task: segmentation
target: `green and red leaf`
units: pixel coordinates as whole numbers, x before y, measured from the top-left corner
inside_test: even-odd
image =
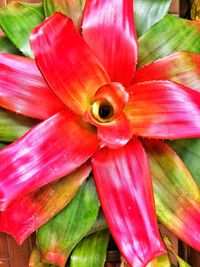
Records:
[[[133,81],[133,83],[138,83],[147,81],[160,80],[168,80],[179,83],[183,85],[191,88],[195,90],[200,91],[200,54],[184,51],[176,53],[164,58],[158,60],[136,71]]]
[[[89,178],[81,187],[77,194],[67,206],[49,222],[40,228],[37,234],[37,243],[41,252],[41,256],[42,262],[49,263],[57,265],[61,267],[65,266],[66,261],[73,249],[83,237],[85,237],[91,228],[95,221],[97,217],[99,209],[99,202],[94,183],[93,178]]]
[[[4,211],[0,213],[0,231],[5,232],[13,236],[20,245],[30,234],[31,234],[41,226],[47,222],[52,218],[67,205],[74,196],[84,181],[89,175],[91,168],[90,164],[85,164],[67,176],[56,182],[50,184],[42,188],[38,191],[36,191],[27,195],[9,207]]]
[[[178,156],[165,144],[161,141],[157,140],[144,139],[143,143],[148,156],[153,182],[154,195],[156,207],[157,216],[160,222],[178,237],[192,247],[199,251],[200,251],[200,191],[188,170]]]

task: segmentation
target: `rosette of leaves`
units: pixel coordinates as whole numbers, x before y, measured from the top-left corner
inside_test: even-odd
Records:
[[[62,0],[45,0],[41,3],[33,4],[11,2],[0,11],[0,25],[6,36],[1,38],[0,69],[0,139],[4,144],[14,142],[0,150],[0,230],[10,234],[21,244],[30,234],[37,230],[37,246],[30,257],[30,266],[63,266],[68,262],[72,266],[91,266],[99,267],[104,265],[110,233],[108,227],[125,261],[131,266],[163,266],[163,260],[169,263],[166,247],[158,230],[157,220],[194,249],[200,250],[200,220],[199,163],[200,109],[200,24],[168,15],[170,1],[134,0]]]

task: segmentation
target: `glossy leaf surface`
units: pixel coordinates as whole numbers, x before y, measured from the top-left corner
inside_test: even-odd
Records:
[[[107,250],[110,234],[108,230],[103,230],[105,231],[99,231],[85,238],[81,241],[78,244],[73,251],[70,257],[70,267],[104,267],[104,264],[106,260]]]
[[[86,0],[44,0],[43,3],[44,3],[44,7],[45,15],[48,16],[49,16],[56,12],[60,12],[64,14],[68,17],[72,19],[73,22],[76,26],[79,31],[81,27],[82,10],[83,12],[84,5]]]
[[[86,1],[83,17],[82,26],[83,32],[83,36],[87,43],[95,53],[107,71],[113,82],[120,82],[125,85],[130,84],[133,76],[134,70],[137,60],[137,42],[134,24],[133,9],[133,0],[115,0],[111,1],[103,0],[102,1],[95,0],[91,1]]]
[[[176,53],[164,58],[158,60],[149,65],[142,68],[136,72],[132,83],[138,83],[146,81],[157,80],[168,80],[182,84],[195,90],[200,91],[200,54],[184,51]]]
[[[160,222],[179,238],[192,247],[199,251],[200,251],[200,243],[199,239],[200,233],[200,192],[191,175],[179,157],[165,144],[161,141],[157,140],[144,139],[143,142],[148,156],[151,172],[153,178],[154,200],[155,198],[157,216]]]
[[[107,148],[104,148],[97,152],[95,154],[93,158],[93,172],[100,201],[111,232],[123,256],[131,266],[144,266],[155,257],[164,253],[165,249],[160,238],[157,226],[151,181],[150,173],[146,155],[140,143],[137,139],[134,139],[125,146],[123,148],[111,150]]]
[[[80,189],[76,195],[65,209],[64,209],[58,214],[49,222],[40,228],[37,234],[37,243],[41,251],[42,261],[45,262],[57,265],[61,267],[65,265],[67,259],[72,250],[81,239],[86,236],[88,232],[94,223],[97,217],[99,208],[99,202],[94,183],[92,177],[82,185]]]
[[[12,54],[19,54],[21,53],[12,43],[7,37],[3,36],[1,36],[0,39],[0,51],[3,52],[9,53]]]
[[[38,69],[36,65],[34,60],[20,56],[17,56],[4,53],[0,53],[0,106],[9,110],[31,117],[39,119],[45,119],[53,115],[59,111],[65,108],[65,106],[57,97],[54,93],[48,86]]]
[[[39,190],[27,195],[9,207],[4,211],[0,213],[0,230],[9,234],[13,236],[20,245],[31,233],[32,233],[36,230],[42,225],[47,222],[57,214],[61,210],[65,207],[76,193],[84,181],[89,175],[91,168],[89,164],[86,164],[81,167],[65,177],[56,182],[50,184],[44,187]]]
[[[179,156],[183,161],[189,170],[199,187],[200,189],[200,168],[199,164],[200,152],[200,139],[185,139],[181,140],[177,140],[172,142],[168,142],[168,144]]]
[[[18,139],[36,125],[39,121],[33,119],[27,118],[21,115],[18,115],[16,114],[0,108],[0,141],[7,142],[12,142]]]
[[[64,176],[68,174],[84,163],[96,150],[98,147],[98,142],[95,131],[68,110],[64,110],[51,117],[47,120],[41,123],[34,128],[26,135],[0,152],[0,176],[2,177],[0,183],[0,207],[2,211],[15,200],[41,187],[46,184]]]
[[[23,54],[29,57],[33,56],[29,43],[30,33],[34,27],[38,25],[44,20],[43,7],[42,3],[37,4],[33,4],[18,2],[14,1],[7,5],[2,8],[0,12],[0,25],[8,38],[12,41],[15,46],[20,49]]]
[[[59,13],[56,14],[44,21],[42,25],[35,29],[31,39],[31,44],[35,54],[37,64],[41,70],[44,76],[51,87],[58,96],[70,109],[79,114],[83,114],[92,103],[93,97],[98,88],[105,84],[109,81],[107,75],[95,56],[85,43],[83,39],[74,26],[71,20]]]
[[[186,50],[191,52],[200,53],[200,44],[199,40],[200,36],[200,23],[194,21],[190,21],[176,17],[171,15],[167,15],[167,16],[144,34],[138,41],[139,45],[139,51],[138,68],[140,68],[151,63],[157,59],[161,58],[178,51]]]
[[[191,137],[196,137],[200,136],[200,93],[176,83],[165,81],[154,81],[150,82],[142,83],[134,85],[129,88],[129,102],[125,109],[133,124],[133,131],[135,135],[157,138],[173,139],[177,139]]]
[[[160,20],[166,15],[168,11],[170,6],[171,0],[134,0],[134,11],[137,34],[138,38],[139,37],[156,23]]]

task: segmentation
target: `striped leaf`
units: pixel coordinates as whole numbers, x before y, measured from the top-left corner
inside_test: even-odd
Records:
[[[149,160],[150,167],[153,180],[154,198],[155,200],[157,216],[160,222],[179,238],[200,252],[200,191],[188,170],[178,156],[165,144],[161,141],[157,140],[147,140],[143,141]]]
[[[200,53],[200,41],[199,43],[200,35],[200,25],[198,22],[185,20],[171,15],[167,15],[159,22],[155,25],[142,36],[138,41],[139,45],[139,49],[138,68],[142,68],[141,67],[151,63],[157,59],[164,57],[172,53],[184,50],[192,52]]]
[[[43,1],[44,5],[44,10],[45,14],[47,17],[52,15],[52,14],[56,12],[60,12],[72,19],[78,30],[79,29],[80,31],[81,23],[82,13],[85,3],[86,0],[45,0]]]
[[[110,234],[108,230],[102,230],[104,231],[99,231],[85,238],[80,242],[78,244],[73,251],[70,257],[70,267],[103,267],[106,260],[107,249],[110,236]]]
[[[12,54],[21,54],[20,52],[7,37],[3,36],[1,36],[0,39],[0,51],[3,52],[4,52]]]
[[[19,2],[14,1],[7,5],[2,8],[0,12],[0,25],[6,35],[21,52],[25,55],[29,57],[33,56],[29,43],[30,32],[32,31],[34,27],[41,23],[44,19],[43,9],[43,5],[40,3],[34,4]]]
[[[85,236],[91,228],[95,221],[97,217],[99,208],[99,202],[97,194],[95,188],[94,182],[92,178],[84,183],[79,191],[66,208],[64,209],[58,214],[49,222],[40,228],[37,234],[37,243],[41,251],[42,261],[43,262],[54,264],[60,266],[64,266],[66,262],[69,255],[78,242]]]
[[[23,135],[29,130],[33,127],[38,123],[38,121],[30,118],[25,117],[21,115],[18,115],[16,114],[0,108],[0,141],[7,142],[11,142],[16,140]]]
[[[179,156],[183,161],[189,170],[196,182],[199,187],[200,187],[200,168],[199,164],[200,154],[200,139],[181,139],[183,140],[169,141],[168,144]]]
[[[169,9],[171,1],[172,0],[134,0],[134,11],[137,34],[138,38],[139,37],[150,28],[157,22],[163,18],[167,13]]]

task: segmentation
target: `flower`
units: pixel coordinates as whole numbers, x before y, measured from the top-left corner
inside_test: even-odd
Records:
[[[0,153],[0,204],[1,210],[8,209],[11,204],[31,192],[70,173],[92,158],[92,169],[100,201],[112,234],[123,256],[131,266],[144,266],[152,259],[166,252],[158,231],[150,171],[147,155],[152,159],[151,150],[171,155],[171,151],[160,139],[174,139],[194,137],[200,137],[200,93],[183,85],[169,81],[149,81],[133,84],[138,49],[133,17],[132,0],[96,1],[86,1],[82,22],[82,36],[77,30],[70,19],[58,12],[46,20],[33,31],[31,38],[31,46],[35,55],[36,67],[33,60],[5,54],[1,54],[6,73],[13,72],[21,77],[26,69],[26,74],[29,79],[23,89],[23,99],[12,101],[18,97],[19,84],[8,91],[2,90],[0,96],[0,102],[3,107],[26,115],[44,120],[16,142],[3,149]],[[199,248],[199,242],[188,239],[193,245]],[[9,75],[7,79],[17,79]],[[42,74],[48,84],[43,80]],[[30,77],[34,80],[32,84]]]

